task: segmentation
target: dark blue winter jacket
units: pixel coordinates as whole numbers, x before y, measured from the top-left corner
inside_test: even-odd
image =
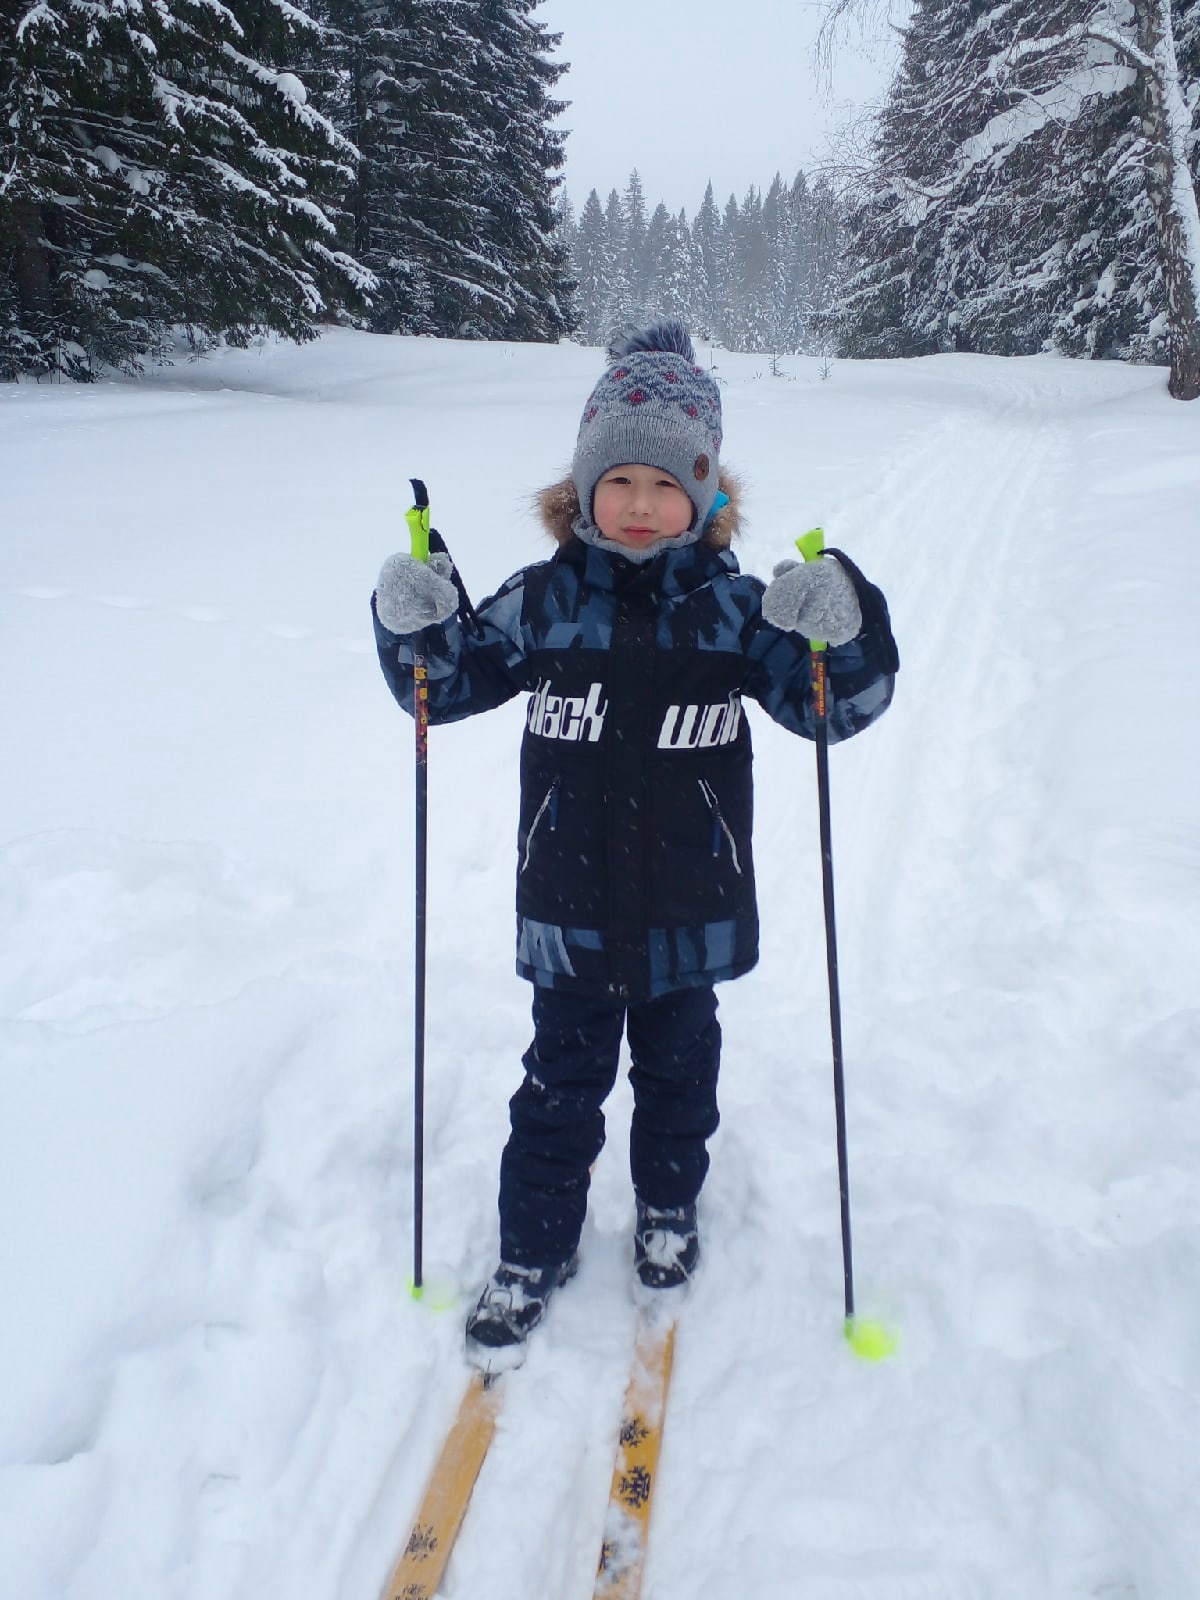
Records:
[[[459,615],[424,632],[431,723],[449,722],[495,707],[522,692],[529,695],[521,759],[521,799],[517,862],[517,968],[534,983],[632,1001],[739,976],[758,960],[758,925],[752,852],[752,740],[741,702],[748,695],[787,729],[811,738],[815,733],[808,641],[770,626],[761,617],[762,582],[740,572],[734,555],[707,542],[664,552],[641,566],[568,538],[552,559],[521,570],[478,607],[478,632]],[[865,621],[858,638],[828,652],[830,741],[849,738],[879,717],[890,703],[898,663],[883,595],[852,569]],[[397,701],[412,712],[412,640],[389,632],[374,618],[381,668]]]

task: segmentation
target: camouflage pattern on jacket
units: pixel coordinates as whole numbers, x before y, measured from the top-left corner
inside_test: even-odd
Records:
[[[423,634],[431,723],[452,722],[528,694],[521,758],[521,802],[517,857],[517,968],[534,983],[633,1001],[739,976],[758,960],[758,922],[752,848],[752,748],[742,701],[748,695],[789,731],[811,738],[815,731],[808,641],[770,627],[761,616],[762,581],[741,573],[728,544],[738,525],[737,482],[722,473],[722,488],[731,498],[698,543],[637,564],[582,543],[569,532],[578,504],[570,480],[542,494],[541,511],[559,546],[553,558],[520,570],[477,608],[477,629],[457,616]],[[852,568],[865,622],[858,638],[828,652],[828,714],[830,741],[848,739],[878,718],[890,703],[898,663],[883,595]],[[391,634],[374,619],[381,667],[396,699],[411,712],[413,640]]]

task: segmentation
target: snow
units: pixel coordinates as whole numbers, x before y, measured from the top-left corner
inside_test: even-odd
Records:
[[[7,779],[0,790],[0,1272],[7,1296],[0,1336],[0,1593],[35,1600],[133,1594],[165,1600],[373,1600],[387,1577],[463,1382],[460,1329],[467,1299],[494,1262],[496,1166],[528,1031],[528,992],[511,970],[519,705],[432,734],[426,1269],[438,1292],[410,1299],[412,728],[389,700],[374,659],[366,601],[382,559],[403,541],[409,474],[426,479],[440,526],[477,596],[546,549],[528,502],[567,462],[597,351],[378,338],[343,330],[311,346],[230,351],[137,381],[0,388],[0,727]],[[1162,369],[961,356],[867,364],[783,360],[784,382],[722,351],[727,458],[748,480],[744,564],[765,576],[801,531],[820,523],[889,593],[904,663],[888,717],[832,756],[858,1308],[900,1331],[893,1359],[863,1366],[842,1340],[841,1262],[811,749],[754,714],[764,961],[723,991],[723,1121],[700,1214],[706,1261],[682,1320],[647,1571],[646,1600],[863,1600],[1192,1599],[1200,1553],[1194,1498],[1200,1274],[1200,827],[1197,822],[1200,409],[1167,400]],[[633,1327],[626,1085],[615,1094],[577,1281],[563,1290],[512,1388],[444,1591],[449,1600],[590,1597]]]
[[[307,90],[302,82],[295,74],[284,72],[275,75],[275,87],[286,98],[301,106],[306,105],[308,97]]]

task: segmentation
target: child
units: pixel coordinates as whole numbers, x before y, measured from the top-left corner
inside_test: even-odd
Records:
[[[414,634],[427,659],[430,721],[451,722],[527,693],[517,865],[517,971],[533,983],[533,1034],[500,1168],[500,1263],[467,1321],[467,1355],[488,1372],[517,1364],[552,1291],[574,1274],[592,1166],[604,1141],[603,1103],[615,1081],[622,1032],[629,1038],[635,1099],[629,1153],[636,1200],[635,1267],[640,1287],[653,1294],[687,1285],[699,1259],[696,1202],[708,1167],[706,1142],[718,1125],[716,1090],[721,1039],[714,986],[756,964],[758,930],[751,843],[751,740],[741,701],[748,694],[788,730],[814,737],[809,637],[828,641],[829,738],[847,739],[884,713],[898,664],[884,597],[843,557],[781,565],[769,587],[740,571],[728,547],[738,524],[736,481],[720,472],[721,399],[680,323],[657,323],[622,342],[586,404],[569,479],[541,494],[541,514],[559,547],[551,559],[518,572],[478,608],[478,624],[464,625],[448,558],[390,557],[373,599],[379,660],[394,697],[411,712]]]

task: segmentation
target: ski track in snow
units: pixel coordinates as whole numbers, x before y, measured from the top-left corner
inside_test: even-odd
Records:
[[[179,381],[30,393],[7,409],[14,504],[36,506],[44,473],[80,460],[108,545],[63,518],[21,533],[0,584],[9,688],[0,712],[18,756],[0,820],[0,1037],[10,1109],[0,1133],[6,1225],[0,1269],[16,1295],[0,1356],[22,1378],[0,1412],[0,1592],[35,1600],[131,1593],[167,1600],[351,1600],[379,1593],[464,1380],[459,1341],[466,1300],[493,1263],[495,1171],[528,1027],[526,989],[511,977],[511,848],[521,707],[435,733],[426,1265],[449,1310],[406,1296],[412,1145],[408,1100],[409,739],[370,662],[365,594],[399,521],[388,490],[365,488],[330,557],[328,460],[397,463],[395,439],[444,491],[454,554],[479,594],[540,548],[487,498],[511,477],[518,440],[549,480],[568,448],[596,352],[469,346],[336,334],[307,350],[225,355]],[[1189,1496],[1196,1424],[1198,1233],[1195,742],[1194,535],[1179,536],[1200,483],[1199,421],[1156,395],[1162,376],[1052,361],[839,364],[830,384],[756,382],[757,359],[722,355],[731,459],[749,466],[753,520],[746,563],[768,571],[807,483],[830,491],[828,530],[888,591],[904,662],[894,710],[832,759],[858,1306],[900,1327],[899,1356],[865,1368],[845,1350],[811,749],[755,718],[764,953],[760,970],[723,991],[723,1121],[701,1210],[706,1259],[680,1330],[647,1571],[646,1600],[874,1600],[1191,1600],[1200,1553]],[[446,1600],[589,1600],[632,1333],[626,1083],[613,1093],[577,1280],[562,1292],[515,1380],[444,1590]],[[243,447],[249,432],[280,479],[195,482],[193,460]],[[131,528],[122,460],[148,429],[161,461]],[[506,400],[463,473],[454,428]],[[1123,565],[1133,517],[1150,518],[1135,562]],[[272,495],[288,496],[278,527],[262,520]],[[179,557],[144,528],[181,533]]]

